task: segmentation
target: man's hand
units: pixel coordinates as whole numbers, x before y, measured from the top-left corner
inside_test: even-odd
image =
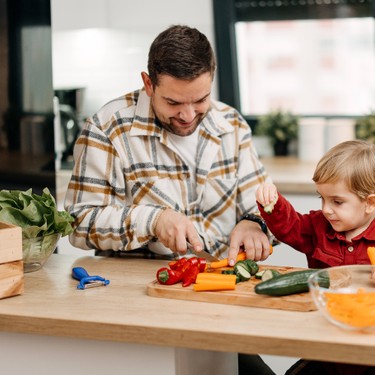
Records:
[[[269,256],[270,250],[270,244],[268,238],[261,229],[258,223],[247,220],[241,220],[234,228],[230,236],[230,246],[228,256],[230,266],[234,265],[238,253],[241,249],[245,251],[247,259],[251,259],[256,261],[265,260]]]
[[[159,241],[173,252],[185,254],[187,250],[187,241],[189,241],[196,251],[203,251],[203,245],[199,236],[193,224],[189,218],[182,214],[171,209],[166,209],[157,220],[155,228],[155,234]]]

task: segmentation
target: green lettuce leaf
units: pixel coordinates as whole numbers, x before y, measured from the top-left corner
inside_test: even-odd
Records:
[[[47,235],[53,233],[60,233],[63,237],[73,232],[72,222],[75,220],[70,214],[65,211],[58,211],[55,200],[48,188],[44,188],[42,195],[33,194],[31,189],[26,191],[14,190],[0,190],[0,221],[9,223],[22,227],[23,238],[32,238]]]

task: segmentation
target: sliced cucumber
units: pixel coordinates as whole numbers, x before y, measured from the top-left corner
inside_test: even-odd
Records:
[[[234,270],[235,274],[239,276],[241,282],[242,281],[246,281],[250,279],[251,277],[250,271],[249,270],[246,265],[241,262],[237,262],[234,267]]]
[[[259,266],[258,265],[254,260],[248,259],[244,261],[247,265],[249,269],[249,271],[251,275],[255,275],[259,270]]]
[[[246,260],[242,260],[237,262],[236,263],[234,266],[234,270],[235,270],[237,266],[241,266],[248,270],[249,273],[250,271],[250,269]]]
[[[274,269],[265,269],[261,278],[262,281],[265,281],[273,278],[280,275],[280,274],[281,273]]]
[[[227,270],[222,270],[221,273],[224,274],[231,274],[231,275],[235,274],[235,271],[232,269],[225,269]]]
[[[261,270],[263,271],[259,271],[255,274],[255,278],[258,279],[262,279],[262,275],[264,274],[265,270]]]

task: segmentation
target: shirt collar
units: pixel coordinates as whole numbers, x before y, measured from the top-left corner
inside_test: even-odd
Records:
[[[359,240],[362,238],[372,241],[375,239],[375,220],[372,221],[372,222],[366,230],[356,236],[351,239],[353,240]],[[329,228],[326,235],[328,239],[332,239],[336,238],[341,240],[345,240],[345,236],[341,233],[335,231],[329,224]]]

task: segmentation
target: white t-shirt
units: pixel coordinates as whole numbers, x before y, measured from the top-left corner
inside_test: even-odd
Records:
[[[199,128],[197,128],[194,133],[188,136],[179,136],[175,134],[168,132],[168,138],[175,151],[184,161],[188,166],[192,176],[191,181],[193,187],[193,191],[197,190],[196,189],[196,159],[198,140],[199,132]]]

